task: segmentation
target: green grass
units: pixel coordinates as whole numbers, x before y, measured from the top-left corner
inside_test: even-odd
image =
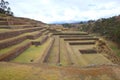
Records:
[[[56,37],[52,47],[50,51],[49,56],[47,60],[48,63],[56,63],[57,61],[56,62],[58,55],[59,46],[58,43],[58,38]]]
[[[23,37],[27,34],[22,34],[22,35],[10,38],[3,40],[0,41],[0,43],[6,42],[9,41],[22,37]]]
[[[38,38],[30,41],[40,41],[46,36],[43,35]]]
[[[120,58],[120,48],[118,48],[117,44],[111,41],[108,41],[108,44],[115,54],[116,53]]]
[[[92,64],[111,64],[113,63],[101,54],[84,54],[80,57],[84,58],[84,59],[87,63],[87,65]]]
[[[0,34],[2,32],[11,31],[13,29],[0,29]]]
[[[26,30],[30,29],[41,28],[39,27],[34,27],[32,28],[19,29],[0,29],[0,33],[2,32],[6,32],[19,31]],[[42,30],[38,30],[41,31],[45,29],[40,29]],[[28,33],[33,33],[31,32],[25,32]],[[18,26],[17,24],[16,26]],[[35,32],[34,30],[33,32]],[[15,25],[14,24],[14,26],[15,26]],[[24,32],[24,34],[25,34],[25,33]]]
[[[34,32],[26,33],[26,35],[32,35],[33,36],[39,33],[40,33],[40,31],[36,31]]]
[[[120,50],[116,45],[112,45],[110,46],[112,50],[116,53],[117,53],[117,54],[120,58]]]
[[[67,52],[65,43],[63,39],[60,39],[60,63],[65,66],[70,64],[72,62],[70,61],[68,56],[69,56],[68,52]]]
[[[48,31],[43,32],[44,35],[48,33],[50,31],[46,30]]]
[[[22,37],[29,35],[32,35],[33,36],[39,33],[41,31],[34,31],[36,32],[27,33],[21,34],[21,35],[10,38],[3,40],[0,41],[0,43],[7,41],[8,41]],[[40,38],[41,40],[41,37]],[[37,39],[36,38],[36,40],[37,40]]]
[[[0,13],[0,17],[7,17],[7,15],[5,14]]]
[[[8,53],[16,48],[20,47],[30,42],[28,41],[30,40],[26,40],[22,42],[23,43],[17,44],[15,45],[4,49],[0,50],[0,55],[3,54]]]
[[[33,62],[38,60],[38,58],[40,58],[42,56],[43,52],[47,47],[48,46],[50,41],[48,40],[47,42],[40,46],[36,47],[37,46],[32,46],[29,48],[24,52],[16,58],[10,61],[13,62],[17,62],[26,63],[30,63],[32,59],[33,61]]]

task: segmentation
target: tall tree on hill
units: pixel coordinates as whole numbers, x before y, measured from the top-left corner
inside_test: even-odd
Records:
[[[11,8],[9,6],[8,8],[9,2],[7,1],[1,0],[0,3],[0,13],[10,15],[12,16],[13,14],[13,12],[11,12]]]

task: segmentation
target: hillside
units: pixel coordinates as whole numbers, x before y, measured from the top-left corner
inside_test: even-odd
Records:
[[[118,16],[114,16],[109,18],[105,18],[99,19],[95,21],[91,20],[85,23],[79,23],[79,27],[82,27],[79,29],[86,31],[90,33],[98,33],[103,36],[104,36],[109,39],[117,43],[120,43],[120,15]]]
[[[115,53],[117,53],[118,56],[120,56],[120,15],[118,16],[114,16],[109,18],[105,18],[99,19],[95,21],[94,20],[90,20],[87,22],[82,22],[74,24],[63,24],[64,27],[68,27],[68,26],[75,29],[80,31],[84,31],[95,35],[97,36],[104,37],[102,38],[107,39],[105,40],[111,42],[109,43],[108,43],[111,48],[112,48]]]
[[[43,23],[43,22],[21,17],[1,16],[0,19],[0,80],[120,80],[119,73],[120,75],[120,59],[112,50],[103,39],[92,35],[86,32],[80,31],[76,31],[76,28],[70,28],[68,27],[66,28],[61,25],[55,25],[53,24],[51,25]]]

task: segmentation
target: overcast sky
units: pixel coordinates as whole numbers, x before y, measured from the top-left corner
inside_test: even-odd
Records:
[[[105,18],[113,16],[118,15],[120,14],[120,0],[4,0],[7,1],[10,3],[10,7],[12,8],[12,12],[13,11],[15,16],[24,17],[32,18],[38,20],[42,21],[46,23],[63,22],[69,22],[80,21],[84,21],[92,19],[92,20],[101,18]]]

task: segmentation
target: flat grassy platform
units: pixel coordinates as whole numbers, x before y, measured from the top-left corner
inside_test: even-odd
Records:
[[[84,60],[86,61],[87,65],[95,65],[108,64],[113,64],[113,63],[101,54],[84,54],[80,56],[83,57]]]
[[[11,62],[15,62],[26,63],[36,62],[36,60],[39,60],[37,59],[42,57],[42,54],[49,44],[50,42],[50,40],[48,40],[43,44],[42,45],[35,47],[37,46],[32,46],[25,51],[20,55],[14,59],[12,60],[11,61]]]
[[[112,62],[105,57],[104,56],[103,54],[95,53],[90,53],[92,54],[88,53],[90,54],[85,53],[87,54],[83,54],[79,51],[82,50],[87,50],[91,49],[95,50],[96,46],[95,44],[91,45],[87,44],[88,45],[71,45],[72,51],[73,49],[74,54],[76,57],[79,63],[79,66],[83,66],[94,65],[109,64],[114,64]],[[85,41],[81,41],[83,42],[87,41],[86,39]],[[72,41],[68,41],[66,42],[70,42]],[[77,42],[79,42],[78,40]],[[76,41],[75,40],[75,42],[76,42]]]

